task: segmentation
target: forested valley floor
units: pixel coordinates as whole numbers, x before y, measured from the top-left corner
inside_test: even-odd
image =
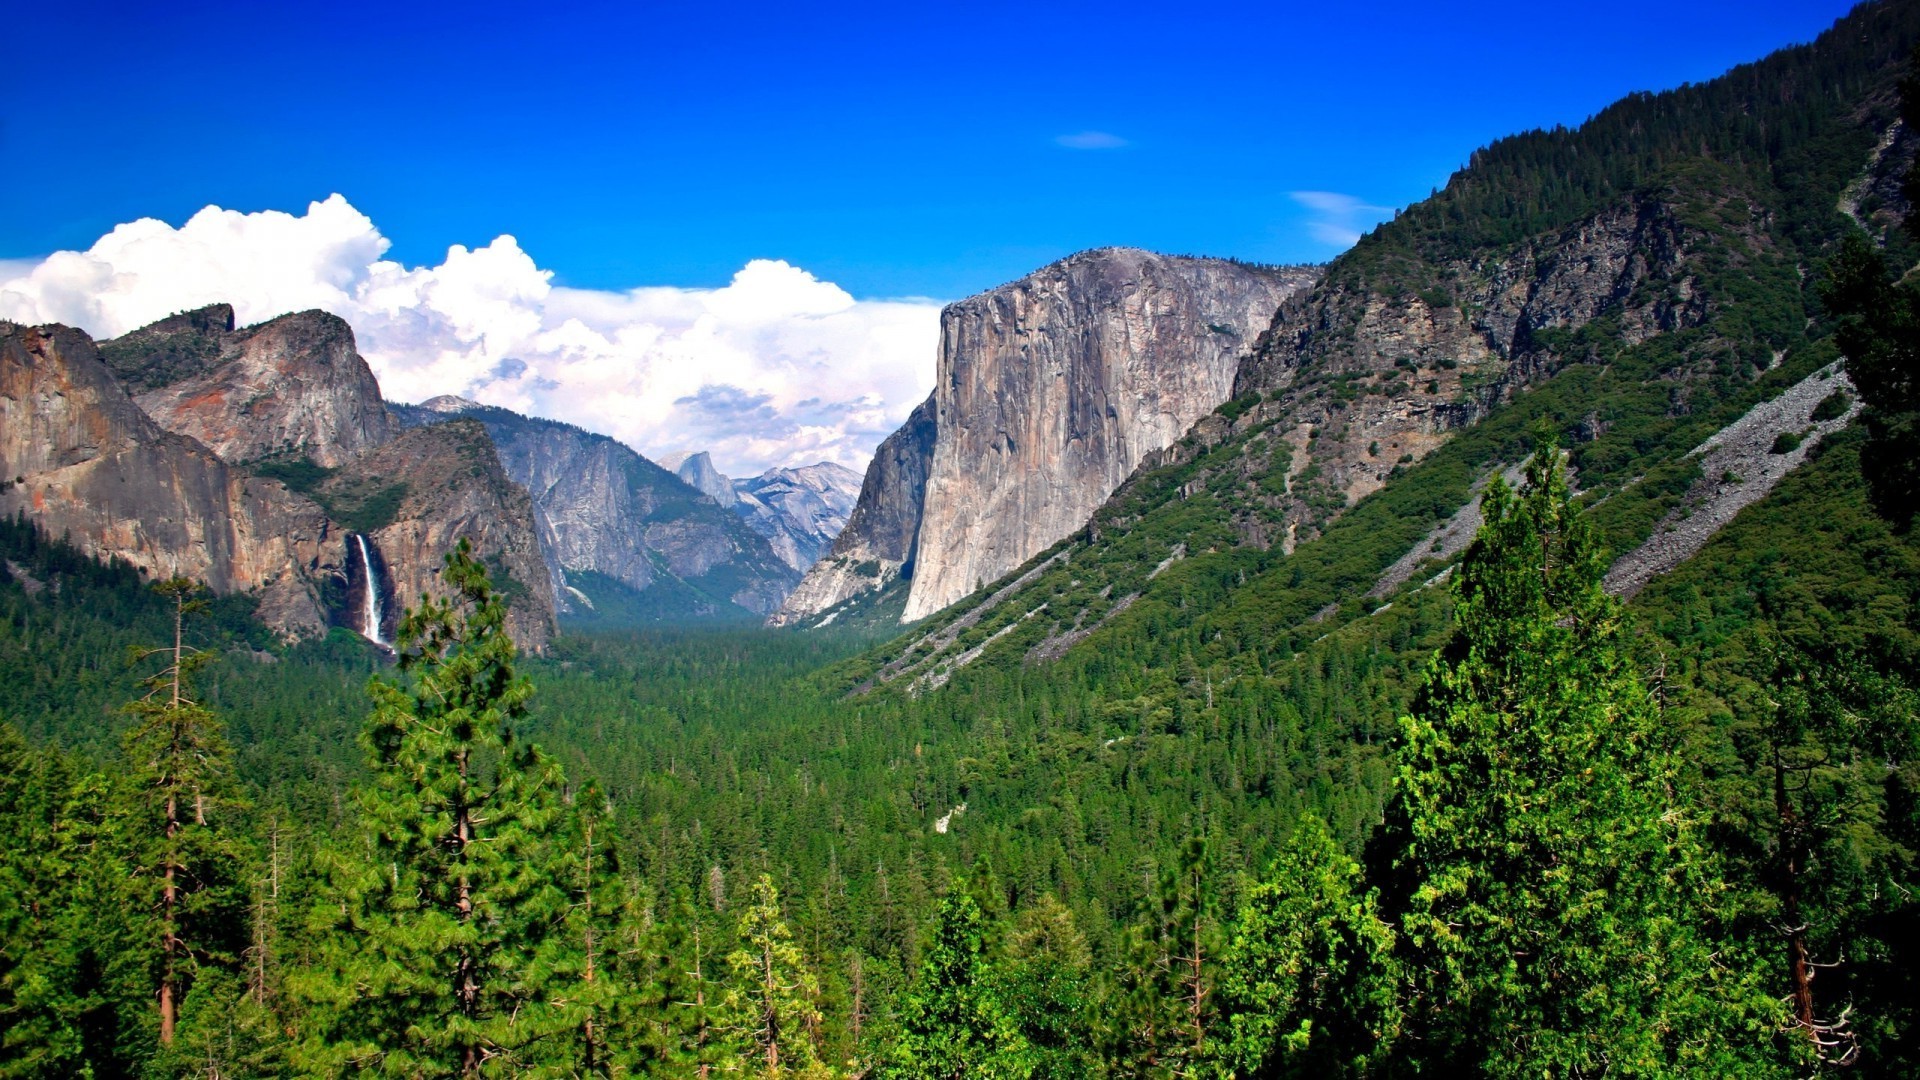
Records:
[[[543,656],[517,655],[486,562],[455,551],[442,574],[450,599],[415,606],[388,652],[345,630],[287,645],[257,621],[250,601],[97,561],[23,516],[0,521],[0,1077],[542,1076],[1225,1077],[1920,1076],[1920,541],[1920,301],[1919,171],[1893,153],[1920,123],[1919,4],[1872,3],[1820,39],[1703,84],[1623,100],[1582,127],[1501,139],[1431,198],[1380,227],[1327,269],[1296,382],[1248,389],[1129,485],[1011,586],[991,586],[911,629],[786,631],[566,626]],[[1500,357],[1373,356],[1353,331],[1369,318],[1466,320],[1493,267],[1600,230],[1607,215],[1667,228],[1670,269],[1610,298],[1579,326],[1519,323]],[[1602,588],[1608,565],[1687,515],[1691,492],[1748,478],[1703,475],[1696,448],[1755,407],[1830,370],[1849,377],[1813,409],[1832,434],[1783,431],[1772,452],[1807,456],[1688,559],[1623,603]],[[1427,453],[1367,464],[1352,416],[1447,384],[1466,422]],[[1478,491],[1483,522],[1463,552],[1434,537]],[[1244,543],[1241,525],[1277,526],[1301,502],[1300,544]],[[1377,466],[1382,485],[1350,504],[1328,472]],[[1293,469],[1281,417],[1319,416]]]

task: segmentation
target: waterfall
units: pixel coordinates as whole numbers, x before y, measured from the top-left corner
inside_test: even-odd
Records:
[[[375,644],[384,646],[388,644],[382,636],[382,608],[376,574],[372,565],[364,535],[355,534],[363,569],[365,585],[365,596],[363,608],[363,635]]]

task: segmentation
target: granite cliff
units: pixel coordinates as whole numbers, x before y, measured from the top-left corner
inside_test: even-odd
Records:
[[[1841,435],[1855,408],[1819,297],[1822,265],[1849,231],[1860,228],[1909,261],[1898,226],[1911,209],[1897,178],[1920,144],[1899,120],[1897,85],[1920,24],[1914,8],[1865,5],[1813,46],[1789,49],[1711,83],[1621,100],[1578,129],[1529,132],[1485,147],[1439,192],[1385,223],[1330,265],[1317,284],[1282,303],[1236,374],[1232,396],[1167,447],[1151,452],[1078,530],[873,654],[855,686],[898,681],[924,692],[982,657],[1033,664],[1084,663],[1104,649],[1157,650],[1163,655],[1290,656],[1353,624],[1355,635],[1402,633],[1442,602],[1437,588],[1474,533],[1479,495],[1496,476],[1513,476],[1544,427],[1558,442],[1615,564],[1608,586],[1626,596],[1711,548],[1717,532]]]
[[[428,427],[464,417],[483,425],[498,449],[505,473],[529,492],[563,609],[584,617],[622,605],[648,621],[763,616],[774,609],[798,578],[798,571],[781,560],[769,542],[731,509],[725,509],[666,470],[612,438],[567,425],[444,396],[416,406],[391,405],[403,425]]]
[[[1310,268],[1264,268],[1223,260],[1163,256],[1117,247],[1078,254],[1005,286],[951,305],[944,311],[935,390],[928,404],[877,457],[846,533],[775,617],[777,623],[795,623],[902,576],[911,579],[903,618],[921,619],[1001,576],[1076,529],[1147,456],[1165,448],[1229,396],[1240,360],[1283,301],[1316,280]]]
[[[298,312],[236,331],[232,306],[219,304],[170,317],[118,338],[100,342],[100,350],[144,410],[166,429],[195,438],[231,464],[284,456],[302,456],[323,467],[336,467],[392,437],[399,430],[383,405],[375,376],[357,352],[351,328],[338,317],[319,311]]]
[[[23,513],[53,536],[65,536],[96,557],[122,559],[156,578],[186,576],[202,580],[219,593],[252,592],[260,597],[262,618],[289,635],[319,632],[330,620],[317,583],[340,565],[340,536],[319,505],[277,483],[232,467],[195,439],[166,431],[137,406],[85,333],[63,326],[29,327],[0,323],[0,513]]]
[[[826,555],[819,559],[768,622],[773,626],[796,625],[823,612],[830,619],[839,605],[888,589],[910,576],[935,438],[934,400],[931,396],[911,413],[905,423],[878,446],[848,518]]]
[[[64,327],[6,327],[5,456],[11,476],[5,507],[24,511],[51,534],[67,534],[96,556],[122,558],[156,576],[184,575],[205,581],[214,591],[256,594],[263,622],[289,637],[307,636],[338,624],[388,643],[403,605],[435,587],[442,558],[463,535],[505,581],[512,578],[510,624],[522,647],[539,652],[551,636],[554,611],[527,496],[504,476],[484,435],[455,445],[402,438],[344,321],[310,311],[235,330],[231,307],[216,305],[174,316],[97,346],[82,332]]]

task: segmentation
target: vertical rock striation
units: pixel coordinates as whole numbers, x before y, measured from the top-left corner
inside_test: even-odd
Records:
[[[1312,268],[1261,268],[1224,260],[1162,256],[1135,249],[1113,248],[1080,253],[1008,285],[952,305],[944,313],[934,395],[877,454],[850,522],[829,556],[816,565],[771,622],[793,624],[904,576],[912,579],[903,618],[919,619],[993,581],[1076,529],[1143,460],[1172,443],[1230,396],[1239,362],[1284,300],[1317,279]]]
[[[1079,254],[1011,284],[951,306],[943,313],[940,361],[934,395],[937,431],[904,619],[923,618],[999,577],[1080,527],[1148,454],[1165,448],[1229,397],[1240,358],[1286,297],[1312,281],[1312,272],[1262,270],[1223,260],[1164,257],[1133,249],[1108,249]]]
[[[26,327],[0,321],[0,514],[24,513],[52,536],[66,536],[96,558],[120,558],[158,578],[185,575],[205,582],[218,593],[256,592],[262,618],[290,636],[322,630],[329,619],[314,583],[338,540],[328,519],[314,501],[228,465],[197,440],[165,431],[134,403],[85,333],[62,326]]]

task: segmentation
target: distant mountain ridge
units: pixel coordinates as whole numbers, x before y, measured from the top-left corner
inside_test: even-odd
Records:
[[[805,573],[827,550],[845,526],[860,491],[861,475],[829,461],[801,467],[773,467],[753,478],[732,479],[717,471],[708,452],[681,452],[661,457],[662,465],[721,506],[733,509],[757,532],[768,539],[778,556],[796,571]]]
[[[582,616],[638,603],[648,620],[755,618],[773,610],[798,578],[798,572],[780,559],[769,542],[737,515],[615,439],[556,421],[531,417],[453,397],[439,397],[417,405],[388,404],[403,425],[420,428],[465,418],[482,424],[497,445],[505,471],[529,491],[545,547],[554,567],[562,612]]]

